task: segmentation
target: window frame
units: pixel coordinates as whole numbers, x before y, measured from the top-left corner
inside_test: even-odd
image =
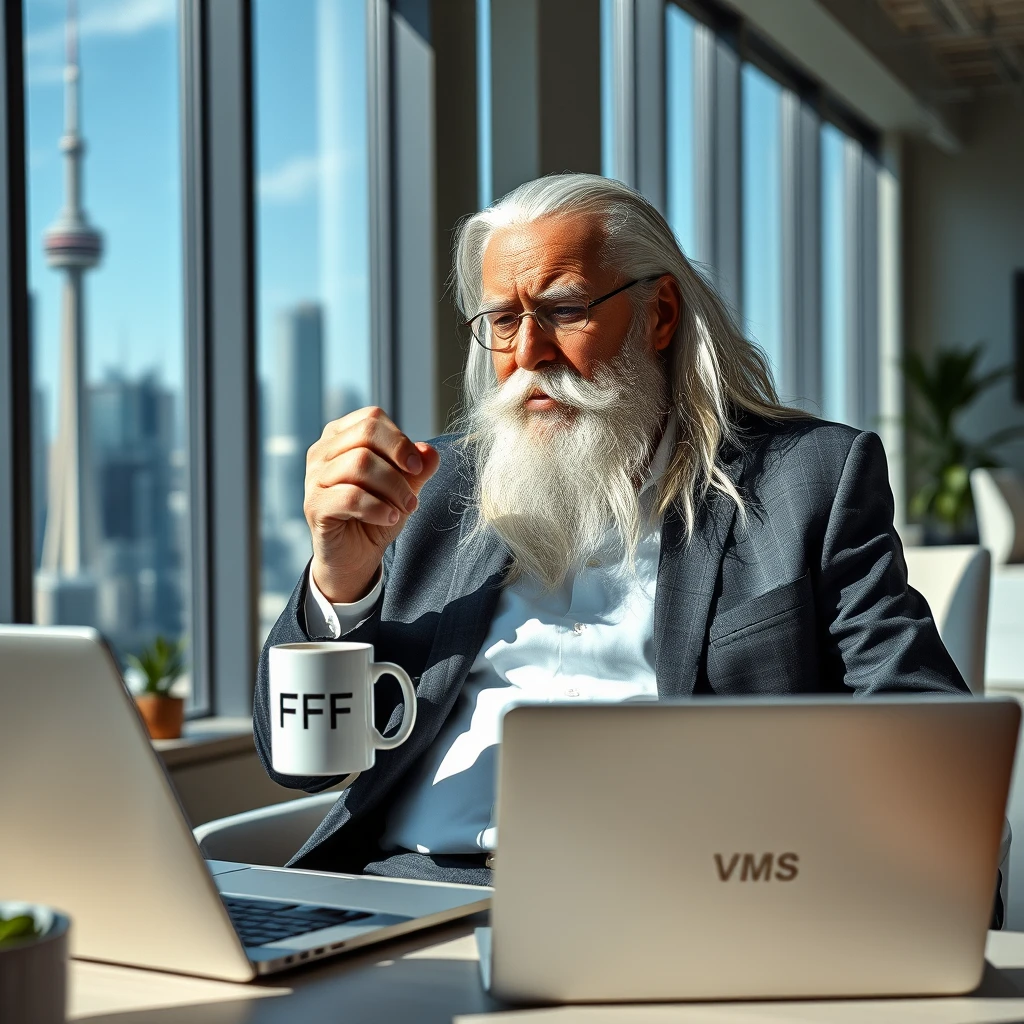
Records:
[[[31,459],[32,385],[28,284],[25,109],[22,4],[4,3],[0,23],[0,214],[0,245],[4,246],[0,280],[0,410],[4,410],[0,433],[0,532],[0,622],[25,623],[33,622],[33,540]]]

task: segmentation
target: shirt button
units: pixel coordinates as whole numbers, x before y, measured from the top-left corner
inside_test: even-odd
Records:
[[[578,622],[575,622],[572,628],[575,635],[578,636],[582,635],[586,628],[586,624]]]
[[[577,697],[580,695],[580,691],[576,688],[569,688],[564,691],[566,697]]]

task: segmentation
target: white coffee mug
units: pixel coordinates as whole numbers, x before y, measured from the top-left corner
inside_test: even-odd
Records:
[[[372,644],[341,642],[309,642],[276,645],[269,651],[269,687],[271,730],[271,759],[274,770],[282,774],[306,776],[333,776],[365,771],[374,766],[376,750],[398,748],[410,735],[416,720],[416,698],[412,680],[401,666],[388,662],[374,663]],[[373,694],[375,681],[386,674],[396,677],[404,695],[404,716],[396,735],[384,738],[373,722]]]

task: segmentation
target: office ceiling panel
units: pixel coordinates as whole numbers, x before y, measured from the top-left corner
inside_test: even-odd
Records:
[[[901,33],[926,41],[951,84],[967,95],[995,92],[1015,92],[1024,96],[1024,0],[876,0]]]

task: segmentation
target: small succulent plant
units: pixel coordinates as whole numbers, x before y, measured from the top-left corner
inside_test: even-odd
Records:
[[[138,656],[131,654],[127,656],[132,665],[143,675],[145,683],[141,692],[148,695],[169,696],[172,686],[184,670],[184,644],[183,640],[171,641],[162,636],[157,636],[151,645],[140,652]]]
[[[37,927],[34,916],[28,914],[19,913],[7,918],[0,916],[0,949],[32,939],[41,937],[42,931]]]

